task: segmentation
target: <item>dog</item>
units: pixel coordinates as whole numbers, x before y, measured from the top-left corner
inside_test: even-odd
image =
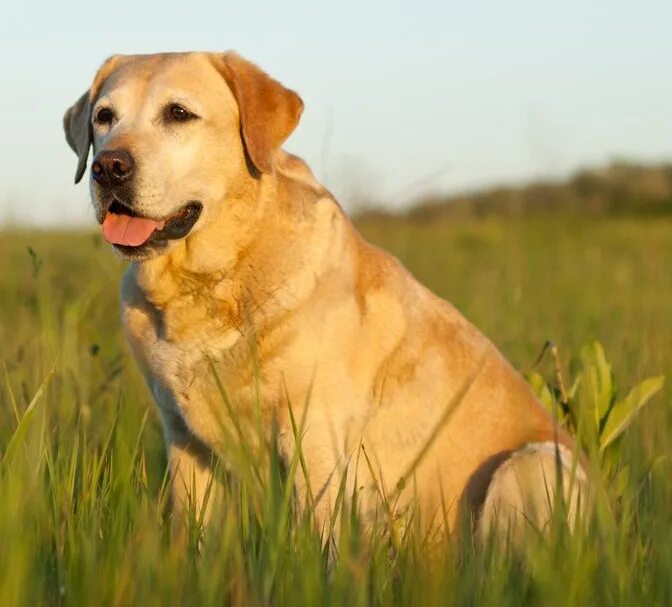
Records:
[[[103,236],[129,264],[121,285],[122,314],[126,335],[158,408],[164,429],[176,521],[191,507],[202,508],[212,481],[212,454],[224,454],[230,440],[247,440],[235,431],[259,421],[267,431],[276,426],[278,452],[289,463],[299,447],[307,465],[296,472],[295,493],[305,508],[308,498],[318,524],[325,525],[333,515],[341,479],[346,478],[346,497],[356,494],[364,520],[372,519],[386,496],[399,512],[412,508],[426,524],[454,531],[463,515],[469,515],[479,537],[495,533],[520,534],[527,526],[545,527],[559,494],[566,500],[565,516],[574,524],[587,478],[572,438],[556,425],[522,378],[487,339],[452,306],[419,284],[395,258],[365,242],[329,191],[317,181],[304,161],[280,149],[297,126],[304,105],[300,97],[238,54],[197,52],[111,57],[99,69],[90,87],[64,115],[65,138],[78,157],[75,183],[83,179],[91,147],[90,193]],[[223,390],[238,421],[234,423],[224,403]],[[302,419],[300,438],[292,424]]]

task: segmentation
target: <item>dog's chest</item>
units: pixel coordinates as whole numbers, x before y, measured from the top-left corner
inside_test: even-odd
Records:
[[[216,344],[205,342],[198,343],[188,342],[173,342],[159,337],[156,341],[146,346],[145,356],[151,373],[151,387],[155,398],[160,407],[178,410],[183,415],[188,415],[192,409],[191,403],[199,401],[200,393],[204,392],[204,384],[209,384],[208,378],[210,371],[208,367],[208,361],[217,357],[217,351]]]
[[[215,372],[224,385],[229,385],[231,377],[237,378],[242,364],[238,346],[241,336],[237,330],[230,328],[223,331],[220,327],[196,326],[191,334],[177,337],[166,330],[164,314],[147,304],[141,306],[124,303],[123,316],[127,336],[142,367],[149,387],[156,402],[164,414],[180,416],[189,429],[204,442],[212,444],[216,441],[216,429],[222,426],[221,416],[225,408],[224,395],[218,387]]]

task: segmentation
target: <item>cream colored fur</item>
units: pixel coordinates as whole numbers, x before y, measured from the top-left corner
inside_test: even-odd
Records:
[[[364,514],[374,511],[380,490],[390,496],[405,473],[412,471],[398,502],[400,508],[416,500],[424,520],[455,527],[459,512],[480,512],[483,529],[493,528],[495,514],[508,501],[528,515],[531,503],[536,510],[548,491],[535,467],[539,456],[543,473],[549,472],[545,452],[525,445],[553,440],[553,422],[524,381],[490,342],[453,307],[420,285],[393,257],[365,242],[331,195],[315,179],[303,161],[278,149],[297,122],[301,107],[299,97],[235,54],[193,53],[112,58],[103,66],[91,88],[65,116],[69,142],[85,163],[89,142],[95,152],[123,147],[131,151],[139,166],[133,203],[138,212],[157,218],[168,216],[190,199],[203,202],[203,214],[185,239],[170,242],[163,254],[132,261],[122,281],[122,315],[126,334],[161,414],[169,456],[176,510],[201,501],[210,477],[210,453],[225,456],[233,429],[211,371],[213,364],[242,423],[253,420],[256,400],[255,373],[259,373],[264,425],[279,424],[281,454],[290,459],[295,447],[288,414],[288,399],[298,420],[305,416],[304,451],[319,522],[331,513],[342,472],[349,466],[349,479],[359,478]],[[160,124],[161,106],[175,98],[199,115],[199,122],[170,130]],[[91,125],[91,116],[103,105],[114,108],[117,119],[112,125]],[[295,488],[301,500],[306,495],[307,479],[299,474]],[[91,195],[99,220],[105,215],[94,184]],[[362,445],[373,465],[373,477],[361,454]],[[561,432],[563,455],[573,442]],[[462,389],[463,399],[450,405]],[[513,482],[523,473],[524,483]]]
[[[551,521],[553,509],[560,503],[565,510],[567,520],[571,529],[575,528],[587,495],[586,487],[587,479],[584,471],[566,447],[552,442],[530,444],[516,451],[503,463],[494,472],[483,506],[478,526],[480,540],[487,541],[490,534],[494,533],[516,545],[520,545],[527,532],[539,533],[546,530]],[[559,485],[562,498],[558,499]]]

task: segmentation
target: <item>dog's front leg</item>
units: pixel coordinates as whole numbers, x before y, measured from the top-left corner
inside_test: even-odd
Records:
[[[178,415],[161,411],[161,415],[164,425],[170,480],[172,508],[172,529],[174,537],[178,537],[187,529],[189,524],[205,527],[212,513],[213,506],[220,497],[220,484],[214,476],[214,458],[209,448],[189,431],[184,422]]]

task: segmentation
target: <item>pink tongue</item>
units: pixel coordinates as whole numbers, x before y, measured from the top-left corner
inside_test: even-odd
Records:
[[[146,242],[149,237],[155,229],[162,229],[164,225],[164,221],[155,221],[150,219],[138,217],[133,217],[122,214],[107,213],[102,227],[104,237],[109,243],[130,246],[139,246]]]

